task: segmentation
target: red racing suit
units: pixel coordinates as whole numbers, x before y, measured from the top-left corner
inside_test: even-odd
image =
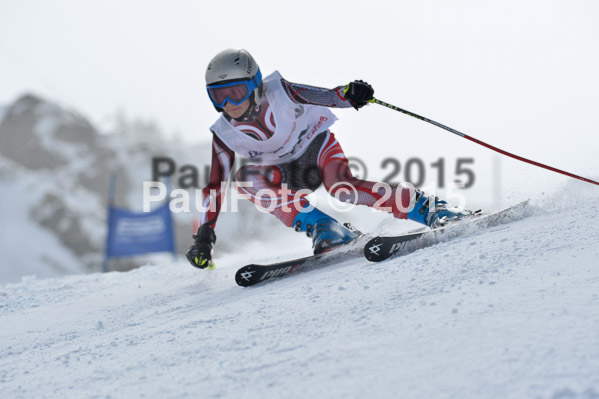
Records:
[[[302,207],[308,204],[305,193],[297,192],[302,189],[312,191],[323,184],[327,191],[341,200],[388,211],[398,218],[406,219],[412,193],[409,189],[400,187],[389,187],[391,196],[383,186],[374,191],[376,183],[355,178],[352,174],[343,150],[333,134],[328,129],[316,136],[300,158],[292,162],[275,165],[246,165],[236,172],[235,178],[236,182],[246,182],[250,184],[240,184],[238,190],[245,197],[257,205],[267,209],[287,226],[291,227],[295,218]],[[203,205],[202,224],[208,223],[214,229],[220,211],[224,194],[222,190],[234,163],[235,153],[213,132],[211,173],[209,183],[203,190]],[[288,82],[281,78],[281,83],[288,97],[296,104],[305,104],[336,108],[351,108],[350,103],[343,96],[343,86],[327,89]],[[261,104],[255,106],[244,120],[235,120],[225,116],[231,124],[245,134],[258,141],[267,140],[273,136],[276,127],[273,113],[269,108],[268,99],[263,95]],[[268,189],[275,193],[275,197],[259,196],[258,191]]]

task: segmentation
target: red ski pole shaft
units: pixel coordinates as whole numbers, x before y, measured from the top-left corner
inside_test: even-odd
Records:
[[[422,116],[374,98],[371,102],[378,104],[402,113],[423,121],[434,125],[473,142],[497,152],[515,159],[561,174],[583,181],[593,184],[599,185],[599,182],[552,167],[508,152],[486,143],[447,126]]]

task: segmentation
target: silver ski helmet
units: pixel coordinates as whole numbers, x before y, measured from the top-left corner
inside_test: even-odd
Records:
[[[262,76],[258,65],[249,52],[243,49],[227,49],[217,54],[209,63],[205,75],[206,83],[208,94],[216,109],[220,112],[225,104],[229,102],[237,105],[248,98],[252,99],[254,104],[260,104],[262,92]]]

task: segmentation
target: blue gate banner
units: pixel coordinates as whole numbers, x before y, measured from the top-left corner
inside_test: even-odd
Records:
[[[136,213],[110,206],[108,210],[108,233],[106,249],[106,257],[130,256],[155,252],[175,252],[173,222],[168,202],[159,208],[150,212],[140,213]]]

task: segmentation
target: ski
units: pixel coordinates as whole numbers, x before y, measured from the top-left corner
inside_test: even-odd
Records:
[[[421,248],[430,246],[477,229],[500,225],[515,220],[521,219],[527,216],[530,209],[528,200],[505,209],[491,214],[484,214],[460,221],[432,230],[421,230],[395,236],[378,236],[371,239],[365,244],[363,251],[366,259],[372,262],[379,262],[385,260],[398,253],[409,253]]]
[[[295,271],[305,264],[318,259],[318,256],[313,255],[305,257],[277,263],[265,265],[255,264],[246,265],[238,270],[235,276],[236,283],[241,286],[247,287],[269,279],[271,278],[284,276]]]
[[[495,213],[479,216],[432,230],[421,230],[395,236],[379,236],[375,237],[363,235],[351,243],[322,254],[309,256],[268,264],[250,264],[242,267],[236,272],[235,280],[238,285],[248,287],[275,278],[283,277],[301,270],[307,270],[317,267],[323,267],[340,261],[346,258],[353,258],[363,251],[364,256],[370,261],[377,262],[384,260],[400,252],[407,253],[461,235],[478,228],[495,226],[526,217],[528,208],[528,200]],[[361,244],[368,239],[367,244]]]
[[[317,255],[312,255],[300,258],[269,264],[252,264],[244,266],[237,271],[235,276],[235,280],[238,285],[245,287],[251,286],[274,278],[282,277],[301,270],[306,270],[315,267],[322,267],[337,262],[344,257],[359,257],[363,245],[364,237],[358,237],[357,239],[346,245],[341,246],[330,251]]]

